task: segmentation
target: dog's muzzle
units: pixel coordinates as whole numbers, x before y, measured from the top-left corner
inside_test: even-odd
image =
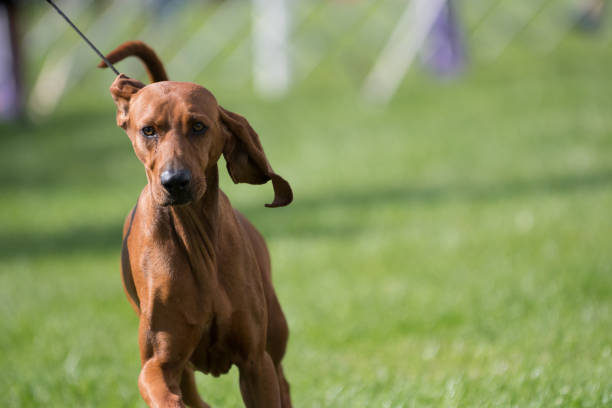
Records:
[[[167,193],[168,197],[167,205],[177,205],[184,204],[192,200],[192,196],[190,187],[191,183],[191,172],[186,169],[169,169],[162,172],[160,177],[160,181]]]

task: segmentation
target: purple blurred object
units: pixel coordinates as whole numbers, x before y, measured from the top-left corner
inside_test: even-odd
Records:
[[[21,75],[19,63],[19,52],[17,31],[16,24],[17,5],[13,2],[4,0],[0,0],[0,120],[9,120],[18,118],[23,112],[23,106],[21,82]]]
[[[461,73],[466,63],[466,55],[462,32],[454,8],[449,0],[442,7],[432,27],[425,44],[423,60],[428,67],[436,74],[440,76],[452,76]]]

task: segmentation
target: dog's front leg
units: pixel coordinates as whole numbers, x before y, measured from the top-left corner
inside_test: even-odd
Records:
[[[142,362],[142,367],[138,381],[140,392],[143,398],[150,407],[161,408],[171,407],[176,408],[185,406],[181,394],[181,382],[187,361],[197,341],[198,332],[195,327],[185,325],[169,327],[160,327],[156,330],[152,329],[151,324],[145,319],[141,319],[139,334],[139,339]]]
[[[170,407],[175,408],[184,407],[180,393],[179,380],[182,371],[177,364],[169,365],[158,358],[154,357],[146,361],[141,370],[138,383],[141,394],[143,398],[150,407],[155,408]]]
[[[274,364],[268,353],[264,351],[259,355],[251,358],[239,366],[240,376],[240,387],[244,402],[247,408],[281,408],[280,392]]]

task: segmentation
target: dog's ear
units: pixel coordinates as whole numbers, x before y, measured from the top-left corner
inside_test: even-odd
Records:
[[[292,202],[293,194],[289,183],[273,171],[267,159],[258,136],[244,117],[219,106],[219,115],[221,122],[229,133],[229,137],[224,146],[223,154],[227,164],[227,170],[234,183],[263,184],[272,179],[273,188],[275,193],[274,201],[270,204],[266,204],[266,207],[275,207],[286,206]]]
[[[117,108],[117,125],[125,129],[127,124],[130,100],[132,96],[145,86],[142,82],[128,77],[123,74],[119,74],[110,87],[110,91],[114,101],[115,101]]]

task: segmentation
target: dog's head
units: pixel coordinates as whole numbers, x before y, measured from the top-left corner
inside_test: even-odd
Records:
[[[162,206],[186,204],[199,199],[203,196],[207,188],[205,175],[208,169],[215,166],[222,153],[225,158],[229,174],[235,183],[263,184],[272,179],[275,195],[274,202],[265,206],[274,207],[288,205],[292,200],[292,192],[288,183],[273,171],[266,157],[258,136],[246,119],[219,106],[214,96],[207,89],[192,83],[163,81],[147,85],[120,74],[109,88],[117,106],[117,124],[127,132],[137,156],[144,165],[155,201]]]

